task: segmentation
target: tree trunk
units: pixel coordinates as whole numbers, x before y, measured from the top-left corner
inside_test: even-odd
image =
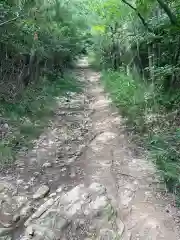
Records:
[[[177,18],[176,17],[172,12],[167,3],[166,3],[162,0],[157,0],[157,1],[162,9],[163,9],[168,16],[170,20],[173,25],[177,25],[178,23],[177,22]]]

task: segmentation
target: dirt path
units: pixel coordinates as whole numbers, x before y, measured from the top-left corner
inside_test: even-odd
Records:
[[[172,199],[159,191],[160,183],[155,174],[155,167],[144,158],[135,156],[132,145],[128,141],[122,120],[104,92],[99,80],[100,74],[88,68],[86,60],[80,62],[75,73],[84,86],[84,91],[78,94],[69,93],[68,97],[59,99],[55,118],[53,122],[36,143],[34,148],[26,156],[20,155],[16,167],[5,174],[1,174],[0,191],[0,240],[31,239],[39,240],[44,239],[54,240],[59,239],[91,239],[156,240],[173,240],[180,239],[179,228],[180,213],[170,205]]]

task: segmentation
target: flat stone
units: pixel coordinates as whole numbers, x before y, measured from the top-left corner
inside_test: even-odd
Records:
[[[65,194],[62,198],[62,202],[71,203],[73,203],[81,199],[81,197],[84,192],[84,186],[85,185],[81,184],[75,187],[70,191]]]
[[[27,220],[24,225],[26,226],[24,227],[27,227],[31,221],[38,218],[49,208],[53,205],[54,201],[52,198],[50,199],[44,203],[44,204],[40,206],[38,210],[30,217],[31,218]]]
[[[33,196],[33,200],[34,199],[36,200],[42,198],[50,191],[50,188],[46,185],[42,185],[36,192]]]
[[[58,230],[62,230],[68,226],[69,224],[68,220],[64,218],[60,218],[56,219],[56,223],[55,224],[57,228],[58,226]]]
[[[72,204],[71,206],[66,213],[66,215],[69,217],[67,218],[74,216],[76,214],[81,212],[82,210],[81,211],[82,205],[82,203],[78,201],[78,202]]]
[[[110,222],[105,214],[109,205],[111,206],[110,201],[106,194],[102,195],[98,193],[100,189],[105,189],[100,185],[95,184],[93,190],[85,187],[84,184],[80,184],[69,191],[65,192],[62,186],[59,188],[60,194],[56,192],[51,193],[51,198],[48,197],[46,202],[39,207],[35,213],[25,222],[24,226],[27,228],[24,235],[28,237],[28,240],[33,239],[41,240],[45,239],[56,240],[66,238],[67,234],[73,239],[78,238],[81,230],[86,231],[86,237],[89,237],[91,240],[95,233],[98,240],[110,240],[115,239],[120,235],[120,239],[124,231],[124,223],[117,225],[113,217]],[[83,214],[86,209],[88,214]],[[112,225],[118,228],[112,229]],[[91,201],[88,202],[89,197]]]
[[[107,198],[106,196],[99,196],[94,200],[96,201],[91,202],[90,206],[91,206],[93,210],[96,210],[101,209],[107,206],[108,203]]]

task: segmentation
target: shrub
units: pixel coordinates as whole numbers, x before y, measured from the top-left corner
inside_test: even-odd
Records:
[[[128,118],[126,122],[128,127],[131,126],[131,129],[136,135],[135,139],[136,143],[148,149],[150,153],[150,157],[156,165],[161,175],[164,179],[168,189],[175,194],[178,204],[180,197],[180,149],[180,131],[177,126],[179,121],[179,111],[167,112],[166,107],[164,109],[163,105],[166,101],[166,95],[158,94],[159,93],[154,94],[151,85],[143,84],[137,79],[135,80],[131,75],[129,76],[121,72],[115,72],[110,70],[102,72],[102,80],[112,99],[123,115]],[[137,138],[137,133],[140,137]]]

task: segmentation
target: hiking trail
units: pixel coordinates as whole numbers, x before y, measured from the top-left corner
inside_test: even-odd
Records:
[[[96,72],[89,67],[86,59],[82,59],[78,64],[75,74],[84,87],[82,93],[69,93],[67,97],[61,97],[57,100],[58,104],[54,120],[36,142],[34,148],[26,154],[20,154],[14,168],[0,174],[0,240],[40,240],[44,239],[55,240],[74,240],[78,239],[85,240],[95,239],[104,240],[116,239],[127,240],[175,240],[180,239],[179,229],[180,223],[180,211],[174,207],[171,196],[160,191],[162,183],[152,163],[148,161],[144,155],[138,156],[134,152],[134,146],[128,140],[122,118],[105,93],[99,81],[100,73]]]

